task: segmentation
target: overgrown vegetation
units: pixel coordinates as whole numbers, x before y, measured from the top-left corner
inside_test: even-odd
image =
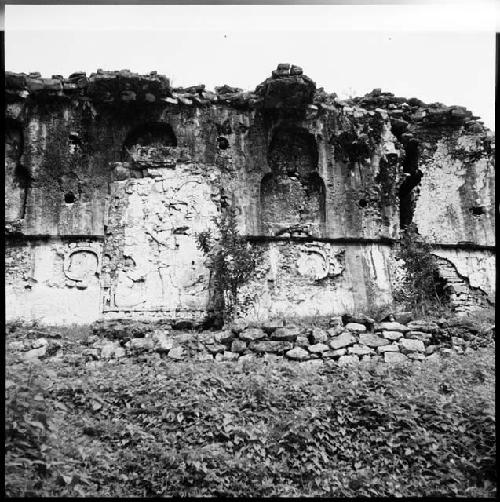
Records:
[[[197,244],[206,256],[208,260],[208,267],[211,271],[215,294],[221,303],[217,306],[223,314],[224,322],[229,322],[234,318],[238,305],[238,295],[240,287],[250,278],[262,257],[262,249],[253,246],[242,236],[238,233],[236,212],[234,206],[229,206],[224,209],[222,216],[216,219],[217,230],[218,236],[210,230],[197,234]]]
[[[439,363],[407,364],[398,366],[366,364],[350,367],[327,365],[317,370],[297,363],[174,363],[151,356],[141,363],[129,359],[88,367],[69,357],[57,362],[49,359],[32,366],[7,354],[6,379],[6,496],[85,496],[89,497],[198,496],[449,496],[492,497],[496,496],[494,350],[487,348],[465,356],[453,356]]]
[[[409,310],[420,316],[447,311],[449,299],[445,287],[445,281],[440,277],[438,267],[434,256],[431,252],[431,245],[419,234],[415,224],[409,224],[401,233],[398,249],[396,254],[396,258],[403,261],[405,272],[402,283],[394,293],[395,300]]]

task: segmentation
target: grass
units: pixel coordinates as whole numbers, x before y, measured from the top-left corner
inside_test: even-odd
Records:
[[[8,352],[6,368],[6,496],[14,496],[236,496],[449,496],[494,497],[496,493],[494,393],[494,348],[484,348],[464,356],[453,356],[438,363],[391,365],[366,363],[351,367],[328,365],[319,367],[287,362],[174,363],[151,356],[141,363],[132,358],[90,367],[77,358],[50,359],[33,363],[21,362]],[[66,347],[78,352],[78,345],[68,340]]]

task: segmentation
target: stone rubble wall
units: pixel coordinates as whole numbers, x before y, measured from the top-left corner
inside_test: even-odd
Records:
[[[184,361],[237,361],[241,363],[259,359],[269,362],[285,360],[314,364],[331,363],[342,365],[363,362],[400,363],[415,361],[438,361],[449,356],[453,353],[464,354],[490,343],[494,338],[494,326],[489,325],[479,328],[469,323],[460,323],[445,320],[435,321],[422,320],[408,321],[404,324],[394,321],[376,323],[373,319],[358,314],[344,325],[341,317],[330,318],[330,328],[324,329],[314,326],[305,327],[286,324],[281,320],[275,319],[258,326],[240,322],[223,331],[179,332],[161,324],[124,323],[120,321],[108,321],[95,323],[94,332],[75,353],[68,352],[60,334],[30,330],[23,339],[9,342],[8,349],[26,360],[50,357],[72,359],[75,364],[91,366],[128,358],[146,361],[151,358],[166,359],[174,363]]]

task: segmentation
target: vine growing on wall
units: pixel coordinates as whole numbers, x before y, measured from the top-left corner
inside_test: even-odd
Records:
[[[210,229],[196,235],[198,248],[204,253],[208,260],[208,267],[211,271],[215,292],[221,303],[220,308],[224,322],[229,322],[234,319],[239,302],[239,291],[241,286],[250,279],[262,259],[262,249],[254,247],[242,236],[238,233],[236,211],[233,206],[228,206],[220,217],[215,220],[218,232],[217,237]]]
[[[409,224],[401,233],[399,245],[396,254],[396,258],[404,263],[404,273],[401,284],[395,291],[394,296],[396,301],[403,304],[414,312],[424,315],[441,311],[447,306],[449,299],[445,288],[446,284],[440,275],[435,257],[431,252],[431,245],[419,234],[415,224]]]

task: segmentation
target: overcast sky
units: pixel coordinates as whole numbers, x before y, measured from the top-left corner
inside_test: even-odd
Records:
[[[6,41],[5,54],[6,70],[21,72],[40,71],[44,77],[56,74],[68,75],[76,70],[94,72],[99,68],[110,70],[125,69],[140,73],[155,70],[170,77],[175,87],[203,83],[209,88],[226,83],[250,90],[270,75],[279,62],[296,63],[321,87],[342,97],[364,94],[377,87],[401,96],[417,97],[427,102],[463,105],[481,117],[489,128],[494,129],[495,30],[498,26],[498,10],[494,1],[476,1],[462,4],[379,6],[294,5],[278,6],[208,6],[204,5],[122,6],[6,6],[5,16]]]

